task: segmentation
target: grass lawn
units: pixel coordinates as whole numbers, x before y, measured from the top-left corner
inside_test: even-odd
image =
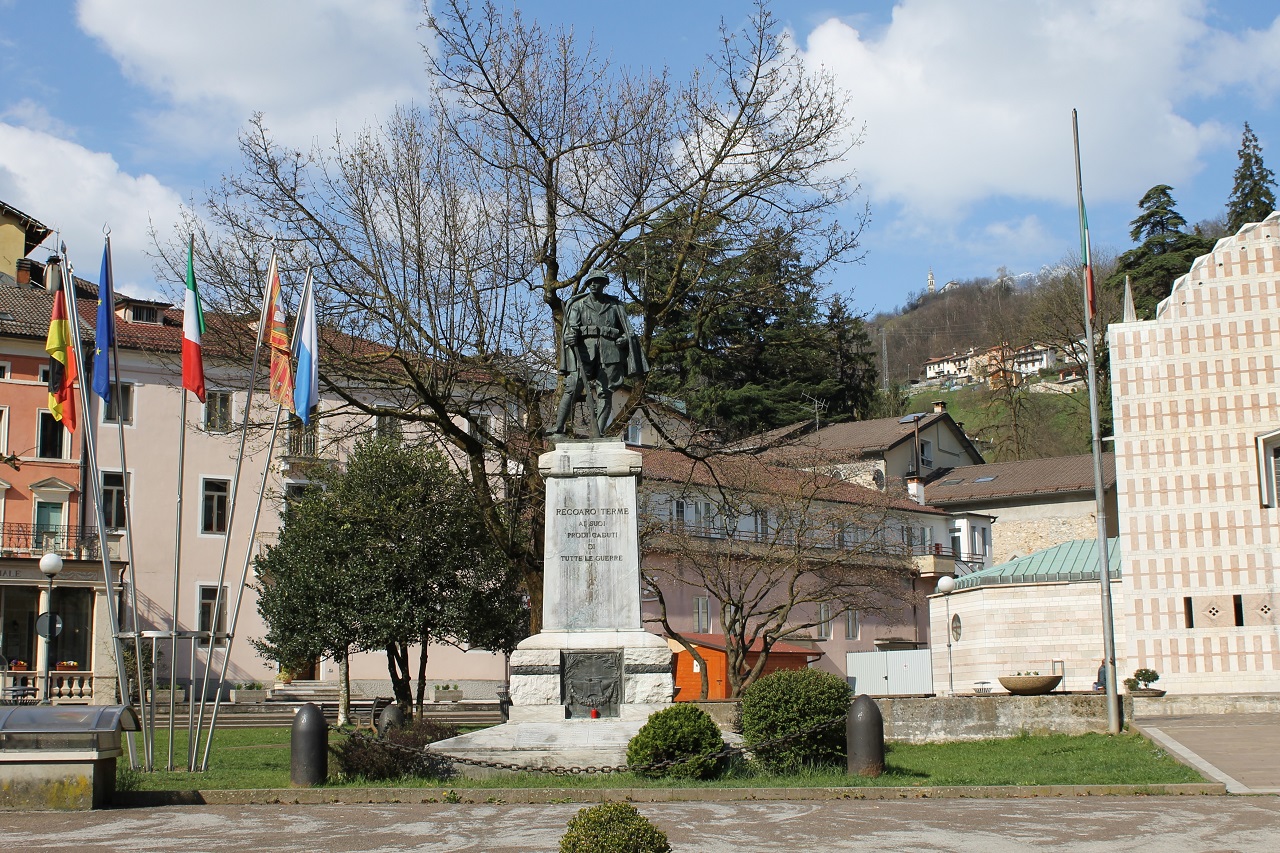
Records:
[[[745,764],[715,782],[672,782],[646,779],[627,773],[584,777],[529,773],[484,780],[451,779],[446,782],[414,778],[372,782],[361,780],[330,784],[335,787],[570,788],[623,787],[791,787],[1106,784],[1148,785],[1204,781],[1202,777],[1138,735],[1109,736],[1094,734],[1079,736],[1054,735],[944,744],[888,744],[886,773],[874,780],[848,776],[838,771],[814,771],[780,777],[760,772]],[[121,770],[122,789],[161,790],[285,788],[289,786],[289,728],[224,729],[216,734],[208,773],[169,772],[137,773]],[[175,735],[175,764],[186,766],[186,731]],[[157,732],[157,766],[163,766],[167,753],[163,732]]]

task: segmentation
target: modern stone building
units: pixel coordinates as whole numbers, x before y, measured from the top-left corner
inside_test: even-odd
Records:
[[[1128,320],[1109,328],[1120,528],[1128,668],[1149,667],[1161,673],[1160,686],[1179,693],[1280,692],[1280,575],[1277,564],[1280,524],[1277,473],[1280,455],[1280,212],[1247,226],[1196,261],[1189,273],[1179,278],[1151,321]]]

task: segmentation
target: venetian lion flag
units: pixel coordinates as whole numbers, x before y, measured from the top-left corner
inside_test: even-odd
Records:
[[[265,293],[264,317],[266,322],[265,339],[271,354],[269,374],[269,393],[270,399],[291,412],[294,410],[293,387],[290,346],[277,263],[274,252],[269,263],[267,288]]]
[[[189,240],[189,246],[184,307],[182,356],[183,378],[183,387],[193,393],[203,403],[206,399],[206,390],[203,364],[202,339],[205,329],[205,323],[194,271],[194,235]]]
[[[70,430],[76,430],[76,419],[73,392],[73,386],[78,374],[69,313],[65,293],[65,281],[62,268],[57,258],[51,258],[46,271],[46,277],[51,282],[54,298],[45,349],[50,358],[50,365],[48,388],[48,405],[52,416]]]

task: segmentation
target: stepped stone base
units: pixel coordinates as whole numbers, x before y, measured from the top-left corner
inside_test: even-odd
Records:
[[[552,722],[512,722],[434,743],[431,749],[442,753],[476,759],[517,764],[533,769],[557,767],[609,766],[626,764],[627,745],[645,722],[644,718],[631,719],[577,719]],[[465,778],[484,778],[495,775],[506,775],[513,771],[459,764],[454,767]]]

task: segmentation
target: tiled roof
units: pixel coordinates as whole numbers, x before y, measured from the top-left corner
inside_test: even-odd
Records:
[[[993,585],[1099,581],[1097,539],[1081,539],[1067,542],[976,572],[956,578],[956,590]],[[1108,540],[1109,575],[1112,580],[1121,578],[1121,557],[1118,537]]]
[[[988,501],[994,502],[1006,497],[1094,492],[1094,475],[1092,454],[987,464],[979,467],[959,468],[941,472],[925,486],[926,503],[941,506]],[[1109,489],[1115,486],[1115,453],[1104,453],[1102,457],[1104,485]]]
[[[643,456],[643,475],[646,479],[709,488],[720,486],[765,494],[774,493],[795,493],[828,502],[883,506],[896,510],[932,514],[946,514],[945,511],[920,505],[906,498],[888,498],[879,491],[836,478],[766,463],[757,456],[744,454],[711,456],[705,459],[693,459],[677,451],[654,448],[636,448]]]
[[[891,448],[910,440],[918,428],[913,415],[831,424],[814,431],[812,422],[803,422],[774,430],[739,443],[734,447],[746,449],[764,448],[763,455],[773,461],[785,464],[815,464],[844,461],[852,458],[882,455]],[[947,413],[943,412],[919,413],[918,429],[923,430],[943,422],[951,428],[959,441],[970,450],[971,456],[981,464],[981,455]],[[806,458],[816,462],[803,463]]]

